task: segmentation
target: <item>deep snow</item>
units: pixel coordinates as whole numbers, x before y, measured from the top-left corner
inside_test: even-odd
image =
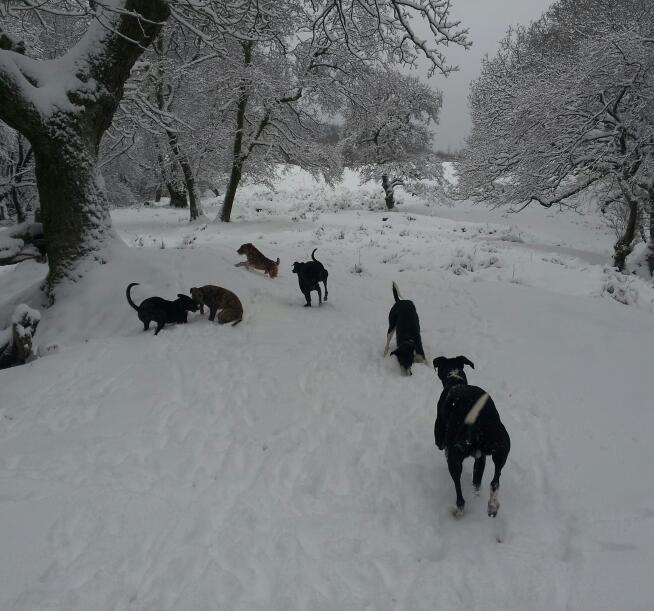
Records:
[[[406,196],[392,214],[378,208],[384,199],[374,186],[357,187],[351,177],[334,191],[294,172],[280,181],[276,194],[259,187],[245,187],[236,203],[234,224],[188,225],[185,212],[156,207],[114,211],[115,228],[130,248],[117,248],[110,262],[69,290],[52,309],[44,310],[37,337],[43,358],[0,375],[0,610],[47,610],[372,609],[650,610],[654,603],[654,493],[648,483],[654,415],[651,406],[651,349],[654,326],[652,286],[638,277],[628,281],[633,305],[618,304],[606,290],[613,277],[607,268],[612,238],[594,215],[533,209],[514,216],[464,204],[450,208]],[[466,354],[477,366],[468,379],[491,393],[512,439],[512,449],[501,479],[499,518],[485,516],[492,464],[488,463],[481,499],[471,493],[471,460],[463,465],[467,514],[458,521],[449,513],[456,496],[443,456],[433,445],[433,427],[440,384],[431,368],[415,364],[413,377],[403,378],[395,360],[382,358],[393,279],[418,308],[427,356]],[[197,284],[214,283],[234,290],[245,304],[245,319],[238,327],[220,327],[193,313],[187,325],[168,327],[157,337],[145,332],[123,296],[126,284],[134,281],[136,301],[155,294],[171,298]],[[306,259],[314,247],[329,271],[329,300],[323,307],[304,308],[291,262]],[[0,316],[33,293],[45,268],[32,262],[0,271]],[[237,246],[249,240],[281,263],[277,280],[235,267]]]

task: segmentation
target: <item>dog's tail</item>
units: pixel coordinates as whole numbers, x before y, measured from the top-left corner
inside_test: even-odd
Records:
[[[322,266],[322,263],[316,259],[314,255],[317,250],[317,248],[316,248],[312,251],[311,256],[311,257],[313,261],[321,264]]]
[[[133,301],[131,297],[130,292],[132,287],[135,286],[139,285],[139,283],[132,283],[127,286],[126,291],[126,297],[129,304],[134,310],[138,311],[138,307]]]
[[[402,299],[401,294],[400,296],[399,290],[395,282],[393,280],[392,286],[393,294],[395,302],[397,302]]]
[[[489,396],[487,393],[483,393],[477,400],[472,407],[466,416],[463,424],[470,425],[474,425],[481,411],[489,400]]]
[[[231,326],[233,326],[233,327],[237,325],[241,322],[242,322],[243,319],[241,318],[237,320],[238,321],[233,322]]]

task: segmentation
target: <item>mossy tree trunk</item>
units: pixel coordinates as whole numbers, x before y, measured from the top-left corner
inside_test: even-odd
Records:
[[[78,44],[56,62],[59,66],[69,64],[76,78],[62,78],[60,87],[53,81],[46,62],[23,56],[24,46],[4,44],[0,48],[0,118],[28,138],[34,149],[37,181],[48,253],[49,274],[47,280],[48,293],[54,298],[54,287],[65,278],[76,279],[84,272],[83,260],[102,259],[102,250],[112,233],[108,206],[97,164],[98,151],[101,138],[110,124],[123,94],[123,86],[135,61],[152,41],[169,15],[169,3],[165,0],[123,0],[119,5],[108,9],[97,6],[98,19],[93,22]],[[44,107],[39,95],[40,88],[47,85],[54,96],[59,95],[58,102]]]

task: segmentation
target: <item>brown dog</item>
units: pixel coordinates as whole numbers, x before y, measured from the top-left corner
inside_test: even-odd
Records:
[[[210,285],[190,289],[191,298],[200,305],[200,311],[203,315],[205,304],[209,309],[209,320],[213,321],[219,309],[218,322],[221,324],[233,322],[233,326],[241,322],[243,315],[243,307],[238,297],[232,292],[227,289],[221,287]]]
[[[276,261],[267,258],[251,243],[246,243],[241,245],[237,251],[238,254],[247,256],[247,260],[244,262],[237,263],[236,266],[245,266],[248,270],[251,267],[264,271],[264,274],[268,274],[271,278],[275,278],[278,274],[278,268],[280,261],[278,257]]]

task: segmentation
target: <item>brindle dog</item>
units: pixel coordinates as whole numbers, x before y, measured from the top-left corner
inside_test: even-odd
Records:
[[[243,307],[241,302],[235,294],[227,289],[221,287],[210,285],[206,285],[201,287],[195,287],[190,289],[190,293],[193,300],[199,304],[201,314],[203,314],[205,304],[209,309],[209,320],[213,321],[218,311],[218,323],[223,324],[232,322],[233,327],[243,319]]]
[[[264,274],[268,274],[271,278],[275,278],[278,274],[278,269],[280,261],[278,257],[276,261],[269,259],[264,255],[251,243],[246,243],[241,245],[237,251],[238,254],[247,256],[247,261],[237,263],[236,266],[244,266],[248,269],[253,268],[264,271]]]

